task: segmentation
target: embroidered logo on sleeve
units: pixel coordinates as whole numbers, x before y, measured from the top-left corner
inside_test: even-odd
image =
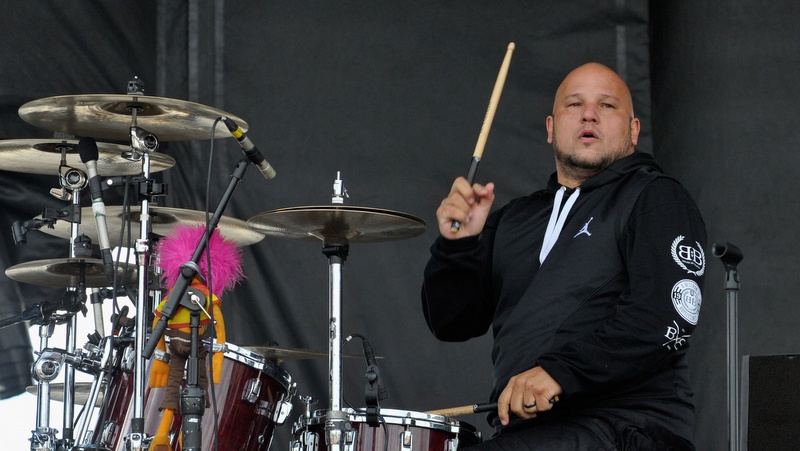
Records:
[[[681,317],[689,323],[693,325],[697,324],[700,309],[702,301],[702,296],[700,288],[696,282],[690,279],[683,279],[675,284],[671,291],[671,297],[674,307]]]
[[[701,245],[695,241],[696,247],[681,244],[685,237],[680,235],[672,241],[671,250],[671,254],[674,261],[684,270],[688,273],[699,277],[704,274],[705,266],[705,255]]]
[[[668,341],[663,344],[663,346],[670,350],[678,350],[685,346],[687,340],[690,336],[690,334],[686,334],[684,330],[679,327],[677,321],[673,320],[673,325],[667,327],[666,332],[664,336]]]

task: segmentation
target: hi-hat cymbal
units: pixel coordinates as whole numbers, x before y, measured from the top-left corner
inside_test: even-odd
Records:
[[[128,140],[130,136],[131,117],[133,108],[137,109],[137,125],[163,141],[210,139],[212,127],[219,116],[229,117],[247,132],[248,126],[244,120],[228,113],[205,105],[183,100],[141,95],[86,94],[50,97],[34,100],[26,103],[19,108],[19,114],[22,119],[33,125],[44,129],[76,136],[88,136],[97,139]],[[230,133],[223,122],[218,122],[215,131],[215,138],[231,137]]]
[[[206,224],[205,212],[185,209],[173,208],[149,205],[151,231],[154,235],[165,236],[178,224],[191,225]],[[110,246],[126,246],[127,238],[128,222],[130,222],[130,231],[131,241],[135,241],[140,235],[139,215],[142,207],[136,206],[130,208],[130,216],[126,215],[121,206],[106,206],[106,220]],[[233,242],[240,246],[245,246],[261,241],[264,235],[248,227],[245,221],[234,218],[223,216],[218,223],[218,228],[223,238]],[[93,218],[94,214],[91,207],[83,207],[81,211],[81,222],[80,231],[91,239],[93,243],[99,243],[96,222]],[[44,227],[39,230],[45,233],[67,239],[71,237],[71,223],[64,221],[56,221],[54,228]],[[120,244],[120,233],[123,229],[126,233]]]
[[[46,140],[28,139],[0,141],[0,169],[32,174],[58,174],[61,159],[62,149],[65,153],[67,166],[83,169],[84,165],[80,158],[78,150],[78,140],[58,139]],[[131,161],[123,157],[121,153],[131,150],[128,146],[117,144],[98,142],[99,157],[97,161],[97,173],[102,176],[112,176],[135,175],[142,172],[142,163]],[[175,165],[175,160],[170,156],[159,153],[152,153],[150,161],[152,173],[168,169]]]
[[[89,397],[92,383],[76,382],[74,392],[74,404],[81,405],[85,404]],[[63,402],[64,398],[64,383],[50,383],[50,399],[59,402]],[[38,394],[38,385],[27,386],[26,391],[31,394],[36,395]],[[101,389],[96,399],[95,406],[101,406],[103,402],[103,392]]]
[[[412,215],[389,210],[366,207],[359,207],[336,205],[293,207],[269,211],[255,215],[247,223],[249,227],[268,236],[306,240],[339,241],[343,240],[354,243],[368,243],[404,239],[416,236],[425,231],[425,222]]]
[[[62,258],[60,259],[50,259],[33,261],[15,265],[6,269],[5,273],[9,278],[20,282],[43,286],[58,287],[78,287],[82,275],[86,287],[108,287],[112,285],[105,273],[103,261],[99,259],[87,258]],[[128,267],[126,272],[123,265],[119,266],[117,277],[122,284],[134,280],[138,268],[134,266]]]
[[[265,358],[281,361],[292,360],[298,360],[324,358],[328,357],[327,351],[323,351],[295,348],[288,348],[273,346],[243,346],[241,347],[260,355]],[[364,355],[354,354],[347,354],[342,357],[355,358],[364,358]]]

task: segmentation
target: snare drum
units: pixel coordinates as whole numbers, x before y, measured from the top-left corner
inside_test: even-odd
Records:
[[[224,345],[224,357],[221,381],[214,386],[218,424],[218,442],[220,450],[266,451],[271,443],[275,427],[283,424],[291,409],[291,398],[293,387],[290,375],[273,362],[249,350],[228,343]],[[114,377],[104,403],[105,421],[95,433],[94,443],[98,443],[114,451],[125,451],[124,437],[130,433],[130,421],[133,410],[133,375],[130,369],[120,368]],[[158,428],[161,416],[159,409],[165,390],[161,388],[148,388],[146,391],[144,413],[146,436],[153,436]],[[202,449],[212,449],[214,434],[214,415],[209,407],[202,417]],[[181,449],[179,440],[182,417],[177,412],[171,429],[172,449],[177,451]],[[207,390],[210,397],[211,386]]]
[[[442,416],[418,412],[388,409],[379,409],[379,424],[376,428],[367,423],[366,412],[346,409],[338,413],[344,416],[341,440],[343,451],[392,451],[411,450],[450,451],[476,444],[481,442],[481,434],[472,426],[467,423]],[[319,451],[328,449],[325,428],[329,411],[315,411],[310,418],[302,417],[294,424],[292,431],[291,451]]]

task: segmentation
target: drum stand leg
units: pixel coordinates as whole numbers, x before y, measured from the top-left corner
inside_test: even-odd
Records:
[[[94,411],[101,388],[109,383],[112,367],[113,345],[112,337],[106,337],[101,340],[102,353],[91,387],[89,395],[83,407],[83,414],[76,428],[76,443],[83,445],[90,445],[89,428],[94,416]],[[98,424],[97,427],[103,427]]]
[[[40,357],[33,365],[33,375],[37,382],[37,406],[36,413],[37,417],[35,430],[32,431],[31,442],[31,451],[44,451],[55,450],[56,443],[56,430],[49,427],[50,405],[50,382],[57,377],[60,367],[59,363],[45,361]],[[52,335],[54,328],[54,323],[48,323],[39,326],[40,346],[39,345],[40,353],[47,348],[49,339]]]

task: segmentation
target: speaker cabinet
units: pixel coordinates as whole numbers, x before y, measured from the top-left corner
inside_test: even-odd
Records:
[[[741,435],[742,449],[758,451],[796,450],[800,449],[800,355],[767,355],[765,356],[744,356],[741,377]]]

